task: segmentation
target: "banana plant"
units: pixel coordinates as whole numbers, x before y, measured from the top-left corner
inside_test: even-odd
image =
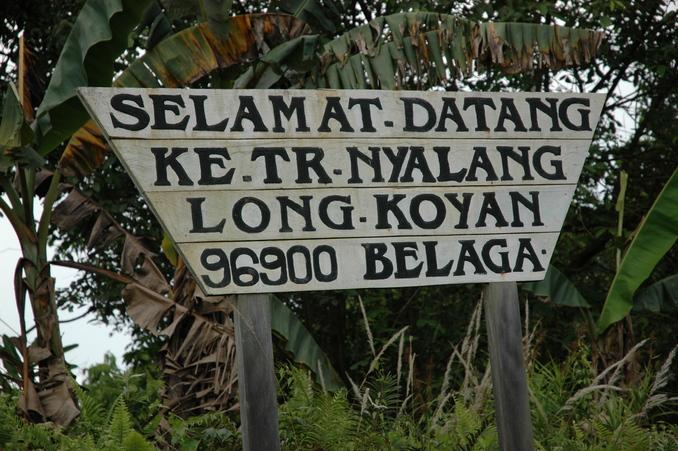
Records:
[[[27,71],[32,70],[24,63],[18,65],[19,89],[12,85],[5,94],[0,132],[0,186],[8,201],[0,197],[0,211],[7,217],[19,239],[22,255],[15,272],[15,295],[20,318],[21,386],[20,406],[26,417],[34,421],[51,421],[57,425],[68,426],[79,413],[70,389],[71,379],[62,344],[55,298],[54,280],[50,274],[50,266],[47,257],[47,245],[52,208],[57,198],[61,174],[46,175],[40,168],[46,161],[42,158],[87,121],[79,112],[73,88],[85,84],[108,84],[113,72],[113,62],[127,47],[128,34],[140,20],[144,10],[151,0],[130,1],[109,0],[86,3],[75,23],[54,72],[51,83],[33,121],[33,112],[23,101],[29,88],[24,83]],[[35,319],[37,334],[36,343],[29,347],[26,339],[27,327],[25,320],[26,296]],[[42,213],[37,221],[35,203],[38,194],[44,197]]]
[[[603,334],[613,323],[622,320],[630,311],[672,311],[678,307],[678,296],[675,291],[678,286],[678,275],[673,275],[644,288],[640,289],[661,259],[678,240],[678,168],[668,181],[630,240],[607,294],[606,300],[596,325],[590,319],[592,336]],[[543,281],[523,284],[523,288],[539,296],[548,297],[552,302],[562,305],[587,309],[591,307],[575,287],[561,272],[551,265]]]
[[[633,238],[624,255],[608,293],[598,324],[598,332],[602,333],[613,323],[622,319],[629,313],[634,306],[634,295],[643,282],[647,279],[660,260],[675,243],[678,238],[678,168],[668,181],[634,234]],[[651,292],[645,292],[644,296],[650,297],[653,292],[656,300],[659,293],[666,293],[667,302],[672,296],[675,300],[675,293],[665,289],[676,279],[671,278],[667,280],[658,282]],[[641,298],[640,302],[649,302]]]

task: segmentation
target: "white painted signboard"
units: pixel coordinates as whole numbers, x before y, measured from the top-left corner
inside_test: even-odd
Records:
[[[199,90],[83,88],[78,93],[204,290],[209,295],[246,293],[411,286],[460,283],[539,280],[543,278],[584,162],[604,100],[604,95],[541,93],[464,93],[379,91]]]

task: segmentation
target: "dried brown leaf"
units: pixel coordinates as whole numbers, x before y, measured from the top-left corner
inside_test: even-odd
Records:
[[[103,248],[109,245],[118,238],[124,235],[124,230],[107,211],[100,211],[100,212],[90,234],[87,246],[90,249],[97,247]]]
[[[100,209],[99,205],[83,193],[77,188],[74,187],[66,197],[55,208],[52,213],[52,221],[58,227],[67,230],[79,224],[88,216],[92,213]]]
[[[69,425],[78,416],[80,412],[76,405],[69,388],[68,379],[63,380],[53,380],[48,383],[42,383],[38,396],[43,407],[46,417],[58,425],[64,426]]]
[[[130,283],[123,289],[122,294],[126,304],[127,312],[135,324],[157,335],[157,331],[159,323],[168,313],[173,308],[177,307],[176,303],[169,299],[137,283]]]
[[[47,421],[46,414],[41,401],[38,395],[33,382],[29,380],[27,393],[20,393],[18,401],[18,406],[26,415],[30,417],[33,422],[41,423]]]
[[[152,290],[157,293],[164,295],[170,290],[170,288],[163,274],[153,261],[148,255],[144,255],[144,261],[141,268],[134,273],[134,278],[142,285]]]
[[[143,255],[153,257],[157,255],[145,246],[140,239],[130,233],[125,232],[125,241],[121,257],[121,269],[123,274],[133,275],[135,271],[134,268],[136,267],[138,256]]]

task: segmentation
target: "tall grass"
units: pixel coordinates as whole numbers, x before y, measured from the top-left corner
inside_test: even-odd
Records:
[[[435,396],[422,396],[421,391],[429,389],[416,380],[416,354],[404,352],[409,338],[405,327],[391,337],[374,337],[365,314],[365,331],[374,357],[363,381],[350,380],[349,388],[327,394],[314,385],[309,375],[295,368],[283,367],[278,370],[283,402],[280,406],[281,436],[284,450],[494,450],[499,448],[491,385],[491,367],[479,363],[485,350],[479,349],[482,332],[482,308],[479,302],[472,315],[464,339],[452,347],[444,376],[434,385],[440,388]],[[535,445],[539,450],[678,450],[678,426],[662,421],[664,414],[675,414],[678,398],[663,392],[671,376],[670,368],[677,351],[673,350],[656,372],[649,364],[633,383],[625,383],[623,376],[647,341],[640,342],[623,358],[599,374],[594,374],[590,350],[583,339],[572,349],[564,362],[536,359],[538,327],[529,330],[526,318],[524,342]],[[381,360],[397,353],[397,374],[383,374]],[[384,338],[386,342],[377,353],[375,338]]]

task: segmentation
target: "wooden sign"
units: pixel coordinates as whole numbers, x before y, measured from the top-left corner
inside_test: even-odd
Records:
[[[82,88],[78,93],[203,289],[208,295],[486,282],[539,280],[543,278],[577,182],[604,102],[604,95],[543,93],[468,93],[377,91],[209,90]]]

